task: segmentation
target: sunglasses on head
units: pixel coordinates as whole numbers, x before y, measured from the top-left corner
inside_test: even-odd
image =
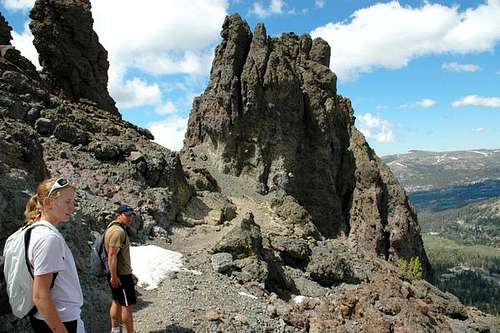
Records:
[[[48,197],[50,197],[50,195],[56,191],[65,187],[69,185],[69,183],[68,179],[64,178],[58,178],[54,183],[51,188],[48,194]]]

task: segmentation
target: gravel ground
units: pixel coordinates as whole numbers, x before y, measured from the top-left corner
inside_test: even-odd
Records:
[[[230,277],[222,274],[214,273],[210,263],[210,255],[205,253],[197,253],[184,257],[186,271],[174,272],[167,277],[157,289],[149,291],[137,288],[140,295],[135,314],[136,329],[138,333],[155,332],[296,332],[275,315],[272,306],[268,303],[270,298],[257,286],[252,290],[245,289]],[[253,296],[255,297],[240,295],[239,291]],[[187,270],[196,270],[202,274],[196,274]]]

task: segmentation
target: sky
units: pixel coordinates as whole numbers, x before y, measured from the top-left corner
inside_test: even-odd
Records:
[[[356,117],[356,127],[362,131],[370,145],[380,156],[416,150],[438,151],[500,148],[500,0],[479,1],[465,0],[449,1],[287,0],[104,0],[91,0],[94,26],[101,43],[108,51],[110,66],[108,87],[124,119],[151,130],[157,142],[173,150],[181,149],[193,98],[201,94],[207,85],[215,47],[221,41],[220,30],[226,14],[239,13],[253,29],[257,23],[264,22],[269,36],[275,37],[284,32],[309,33],[313,38],[322,37],[332,48],[330,66],[338,78],[337,93],[351,99]],[[0,10],[14,30],[12,44],[38,67],[38,58],[28,26],[28,14],[35,0],[0,0]]]

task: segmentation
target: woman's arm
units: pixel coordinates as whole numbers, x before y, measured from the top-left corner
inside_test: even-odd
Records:
[[[50,328],[53,332],[60,333],[68,333],[60,318],[55,306],[52,300],[51,295],[50,287],[52,283],[53,273],[47,273],[49,274],[37,275],[34,277],[33,288],[33,301],[39,312],[44,318],[46,323]]]

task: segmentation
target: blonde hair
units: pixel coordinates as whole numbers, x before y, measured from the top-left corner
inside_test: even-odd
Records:
[[[50,178],[43,181],[38,185],[36,192],[27,202],[24,214],[26,223],[31,224],[39,220],[42,213],[42,209],[47,198],[49,198],[49,193],[52,187],[58,178]],[[50,197],[58,196],[60,191],[56,190],[51,193]],[[75,186],[69,185],[63,188],[70,188],[74,190]]]

